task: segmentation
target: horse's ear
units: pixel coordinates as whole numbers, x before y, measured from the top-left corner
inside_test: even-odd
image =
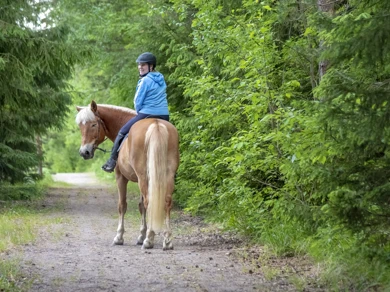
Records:
[[[84,108],[85,107],[76,106],[76,108],[78,112]]]
[[[92,99],[90,106],[90,107],[92,111],[92,112],[96,113],[97,111],[97,105],[95,101],[93,100]]]

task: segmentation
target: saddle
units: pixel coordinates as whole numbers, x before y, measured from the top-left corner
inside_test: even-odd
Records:
[[[150,115],[146,117],[143,119],[147,119],[154,118],[161,119],[165,120],[161,117],[163,116],[155,115]],[[127,133],[125,137],[123,139],[119,147],[117,152],[119,152],[123,144],[128,137],[129,133]]]

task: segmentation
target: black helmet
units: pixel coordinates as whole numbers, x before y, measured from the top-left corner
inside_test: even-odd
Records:
[[[137,58],[136,62],[139,63],[145,63],[152,64],[154,69],[156,66],[157,61],[155,56],[151,53],[147,52],[144,53],[143,53]]]

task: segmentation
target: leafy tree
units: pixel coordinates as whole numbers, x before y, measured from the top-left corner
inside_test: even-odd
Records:
[[[71,93],[73,104],[70,108],[71,113],[67,119],[67,125],[68,133],[61,134],[54,132],[50,134],[54,140],[44,145],[47,161],[54,171],[84,171],[91,167],[97,170],[106,158],[98,152],[93,161],[83,161],[78,154],[78,149],[80,141],[79,131],[74,122],[75,112],[75,105],[88,105],[92,100],[103,103],[132,107],[136,84],[138,80],[138,74],[135,61],[140,52],[147,50],[142,42],[143,34],[140,25],[144,21],[145,7],[140,1],[116,1],[112,2],[102,1],[72,1],[62,0],[57,2],[54,12],[60,24],[69,27],[71,33],[68,39],[68,45],[81,44],[91,49],[93,55],[85,63],[77,66],[74,77],[70,82],[73,88]],[[59,160],[55,149],[61,146],[64,158]],[[107,141],[102,147],[109,150],[111,144]]]
[[[161,1],[150,2],[146,3],[139,1],[92,2],[87,0],[78,2],[62,0],[57,2],[56,13],[63,23],[71,27],[72,34],[69,40],[73,42],[86,44],[92,48],[93,56],[85,66],[78,67],[75,77],[71,82],[73,87],[72,95],[74,103],[78,105],[88,105],[92,99],[100,103],[106,103],[132,107],[136,84],[138,80],[138,73],[135,61],[139,54],[145,51],[151,51],[157,56],[158,62],[157,69],[163,73],[170,84],[168,90],[168,96],[171,107],[171,113],[175,116],[176,108],[186,107],[182,94],[182,89],[175,85],[180,83],[179,79],[170,78],[170,74],[176,70],[176,64],[167,62],[166,59],[171,55],[166,40],[173,35],[176,40],[189,41],[190,23],[184,28],[176,29],[171,23],[178,19],[178,15],[174,11],[171,4]],[[54,148],[50,145],[45,144],[49,165],[56,165],[56,171],[69,171],[69,165],[62,168],[61,164],[53,161],[56,156]],[[67,122],[69,129],[75,130],[74,116],[70,116]],[[99,152],[95,159],[94,167],[103,162],[104,158]],[[66,137],[67,140],[74,139],[72,144],[68,143],[64,146],[80,143],[76,133],[74,138]],[[91,165],[78,163],[77,169],[84,169],[82,165]],[[67,153],[75,152],[75,148],[67,149]],[[58,139],[64,141],[65,137],[59,135]],[[192,60],[188,58],[187,62],[192,64]],[[107,141],[104,147],[109,148]],[[64,142],[56,141],[62,145]],[[73,163],[72,169],[76,169]],[[170,45],[174,45],[172,41]]]

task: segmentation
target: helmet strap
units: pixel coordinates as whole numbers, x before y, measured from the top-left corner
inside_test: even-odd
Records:
[[[144,77],[151,72],[150,65],[150,63],[146,63],[148,64],[148,72],[147,73],[142,75],[140,73],[139,77],[142,78]]]

